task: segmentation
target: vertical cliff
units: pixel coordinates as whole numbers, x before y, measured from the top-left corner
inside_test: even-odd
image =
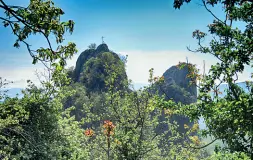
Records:
[[[187,77],[188,73],[189,75],[189,70],[188,65],[185,65],[181,70],[178,66],[173,66],[166,70],[164,74],[163,75],[164,79],[164,83],[162,84],[157,84],[155,87],[158,92],[160,95],[164,95],[167,100],[171,99],[176,102],[179,103],[179,102],[183,104],[190,104],[196,102],[197,102],[197,89],[196,85],[189,83],[193,80]],[[187,126],[192,126],[193,124],[194,123],[190,122],[189,118],[183,116],[177,115],[173,115],[169,118],[171,122],[175,121],[177,122],[179,126],[178,131],[181,133],[185,132],[184,124],[189,125]],[[166,124],[162,124],[157,128],[156,132],[162,132],[167,131],[168,127]],[[167,118],[163,112],[162,114],[159,118],[161,122]],[[170,137],[170,133],[166,136]]]

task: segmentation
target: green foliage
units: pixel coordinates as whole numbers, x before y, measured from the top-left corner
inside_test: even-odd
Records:
[[[24,96],[20,98],[10,98],[1,91],[0,100],[4,100],[0,105],[0,159],[7,159],[98,159],[205,159],[246,159],[253,158],[253,121],[252,117],[253,111],[252,84],[247,81],[247,86],[250,92],[246,93],[234,84],[237,73],[243,71],[245,64],[249,65],[252,60],[252,3],[240,0],[231,1],[211,0],[202,2],[205,8],[212,13],[207,7],[208,3],[213,6],[219,3],[224,3],[226,7],[225,11],[227,19],[223,21],[214,16],[216,20],[209,27],[210,33],[216,37],[220,38],[220,41],[212,40],[209,47],[202,46],[201,41],[207,34],[197,30],[193,33],[193,37],[197,39],[200,47],[197,51],[212,54],[221,61],[211,67],[210,74],[204,77],[200,87],[199,101],[195,104],[185,105],[167,99],[156,92],[152,92],[155,83],[164,82],[164,77],[159,78],[159,82],[153,79],[153,69],[150,70],[150,86],[139,91],[130,91],[128,82],[124,70],[126,59],[121,60],[110,51],[105,44],[99,46],[95,51],[95,45],[90,46],[90,53],[95,53],[95,56],[85,55],[86,62],[83,67],[83,73],[81,79],[85,86],[77,83],[70,83],[70,78],[75,75],[73,69],[65,70],[66,60],[76,52],[75,44],[71,43],[62,47],[63,36],[66,31],[73,31],[74,21],[61,22],[59,17],[65,13],[59,8],[55,7],[53,2],[48,0],[31,0],[29,7],[11,6],[0,0],[0,8],[5,10],[5,17],[1,17],[4,27],[10,27],[17,38],[14,46],[18,48],[21,42],[25,44],[30,54],[33,58],[33,63],[43,62],[49,71],[49,79],[41,82],[40,89],[28,81],[29,87],[23,91]],[[228,146],[228,150],[219,150],[209,158],[202,149],[209,144],[202,143],[198,133],[199,128],[196,122],[192,126],[176,123],[173,119],[174,114],[190,117],[195,120],[202,116],[205,120],[208,127],[208,131],[202,131],[202,135],[212,134],[216,139],[222,139]],[[32,50],[26,41],[31,34],[41,34],[48,41],[48,47]],[[228,95],[223,98],[218,98],[217,86],[215,80],[229,83]],[[239,20],[247,23],[244,32],[232,27],[232,22]],[[192,79],[194,83],[200,78],[194,65],[189,68],[190,73],[188,78]],[[54,50],[49,39],[49,35],[55,36],[58,47]],[[190,96],[187,92],[176,85],[172,85],[173,89],[179,91],[186,97]],[[190,0],[175,0],[174,7],[179,8],[185,2],[190,2]],[[0,88],[8,84],[0,78]],[[212,90],[216,93],[213,100],[208,93]],[[184,132],[178,132],[179,127],[184,128]],[[162,126],[168,126],[165,130],[161,131]],[[180,145],[177,141],[183,141]]]
[[[87,49],[83,52],[80,55],[77,60],[75,68],[74,76],[73,81],[76,82],[80,82],[80,78],[81,78],[84,68],[85,63],[91,58],[95,58],[100,54],[104,52],[110,52],[110,51],[107,45],[105,44],[100,44],[95,50],[93,49]],[[114,52],[113,54],[115,55]]]
[[[244,153],[236,152],[232,153],[226,152],[218,152],[220,153],[215,153],[215,154],[208,158],[206,159],[209,160],[214,160],[212,159],[219,160],[250,160],[250,158]]]
[[[70,20],[66,22],[61,22],[60,17],[64,14],[63,10],[59,8],[54,6],[54,3],[50,0],[31,0],[29,5],[27,7],[8,5],[2,0],[0,2],[0,6],[5,12],[5,16],[1,17],[4,27],[10,27],[14,34],[17,38],[15,44],[14,42],[14,47],[20,48],[20,43],[22,43],[26,46],[29,53],[33,59],[33,64],[35,64],[39,61],[46,65],[47,62],[52,62],[52,66],[58,70],[62,70],[64,65],[66,64],[66,59],[72,57],[77,51],[74,43],[69,42],[66,46],[60,45],[64,40],[63,36],[66,31],[73,32],[74,28],[74,21]],[[48,47],[44,48],[42,47],[38,49],[32,49],[30,44],[26,40],[32,35],[38,35],[38,34],[42,35],[47,41]],[[54,36],[56,40],[57,47],[54,49],[49,39],[49,36]]]
[[[190,129],[183,135],[177,132],[178,124],[175,122],[171,122],[170,118],[175,108],[176,104],[171,101],[167,102],[164,98],[150,92],[150,87],[143,90],[128,92],[124,90],[115,90],[113,76],[111,78],[107,83],[109,86],[108,90],[105,94],[105,99],[104,103],[100,103],[100,107],[103,108],[103,112],[94,112],[93,107],[97,107],[98,103],[89,103],[92,105],[84,105],[85,113],[84,122],[99,122],[97,126],[92,124],[88,126],[86,132],[88,137],[90,137],[90,143],[93,145],[90,151],[90,153],[94,159],[175,159],[173,158],[179,159],[200,157],[202,151],[187,147],[186,146],[191,144],[195,147],[198,137],[195,142],[189,137],[193,131],[196,131],[196,126],[194,130]],[[109,137],[105,134],[105,131],[102,126],[105,120],[110,120],[115,127],[115,129]],[[167,124],[167,130],[161,132],[159,129],[159,124]],[[185,141],[185,148],[177,144],[176,141],[182,141],[183,138]],[[165,118],[161,122],[159,119],[162,113],[165,113]],[[165,136],[170,133],[169,138]],[[165,112],[163,108],[167,108]]]
[[[75,125],[77,122],[71,120],[71,118],[66,119],[61,111],[63,111],[61,102],[62,96],[69,92],[61,93],[61,86],[66,85],[69,81],[64,70],[67,59],[71,57],[77,51],[74,43],[69,43],[65,46],[61,45],[64,40],[63,36],[66,31],[73,32],[74,21],[61,22],[60,17],[65,13],[59,8],[55,7],[53,2],[49,0],[31,0],[28,7],[15,6],[7,4],[1,0],[0,6],[5,12],[5,16],[0,17],[3,21],[4,27],[10,27],[17,38],[14,47],[19,47],[21,42],[25,45],[29,53],[33,59],[33,65],[40,61],[47,67],[49,73],[45,80],[41,81],[42,88],[38,88],[28,81],[29,87],[23,91],[24,96],[20,99],[16,98],[9,98],[1,93],[0,99],[4,100],[0,105],[1,110],[0,117],[0,139],[1,143],[0,148],[0,155],[1,159],[78,159],[78,156],[86,154],[85,149],[78,151],[79,148],[73,148],[81,144],[75,141],[82,131]],[[32,35],[42,35],[46,40],[48,44],[47,48],[32,49],[30,44],[25,41]],[[49,40],[49,36],[55,36],[57,45],[54,50]],[[71,121],[74,124],[69,124],[68,127],[75,130],[75,134],[69,134],[72,130],[62,127]],[[5,83],[1,78],[1,88]],[[68,154],[65,152],[68,150]]]
[[[80,122],[74,120],[76,119],[70,116],[71,108],[64,111],[62,101],[67,96],[69,96],[73,93],[67,89],[63,88],[54,93],[53,100],[51,97],[51,90],[47,88],[38,88],[31,83],[30,84],[29,88],[23,91],[24,96],[20,99],[16,98],[7,98],[0,106],[1,113],[0,114],[0,139],[1,143],[0,148],[0,155],[6,159],[83,159],[88,157],[88,153],[86,144],[87,142],[87,138],[83,136],[83,131]]]
[[[67,77],[71,79],[75,78],[74,77],[74,67],[73,66],[69,68],[66,70]]]
[[[84,69],[82,74],[81,81],[85,84],[85,88],[86,86],[88,92],[92,92],[90,91],[97,92],[106,91],[109,89],[107,88],[106,87],[108,82],[113,83],[114,85],[114,89],[117,90],[124,89],[124,84],[126,80],[125,69],[124,62],[120,61],[118,57],[109,52],[105,52],[98,55],[98,56],[94,58],[90,58],[84,65]]]
[[[207,11],[213,15],[214,21],[208,26],[209,32],[214,38],[212,39],[207,47],[202,45],[202,41],[207,34],[197,30],[193,32],[193,37],[197,39],[199,47],[196,51],[207,54],[211,54],[216,57],[219,61],[217,64],[212,65],[208,75],[204,75],[201,81],[199,98],[200,102],[196,107],[185,107],[192,111],[186,111],[193,119],[195,118],[204,117],[208,130],[205,134],[209,133],[219,139],[223,140],[228,146],[231,152],[243,152],[253,159],[253,112],[252,85],[248,84],[249,93],[242,92],[244,91],[234,83],[238,80],[238,73],[243,72],[246,65],[250,65],[252,61],[253,40],[252,37],[252,2],[241,0],[230,1],[224,0],[202,0],[203,4]],[[209,7],[214,7],[219,5],[223,5],[225,9],[224,12],[226,19],[222,20],[215,16]],[[218,87],[221,83],[227,83],[228,85],[227,96],[223,98],[218,97],[219,94]],[[185,2],[190,2],[174,0],[174,8],[179,8]],[[245,22],[245,30],[238,29],[235,22],[240,22]],[[208,94],[210,91],[214,91],[214,98],[211,98],[210,94]]]
[[[62,101],[65,110],[66,109],[74,107],[71,111],[70,114],[71,116],[75,116],[75,119],[81,122],[82,118],[86,117],[85,110],[85,109],[89,108],[87,115],[88,114],[95,114],[99,115],[101,113],[105,113],[105,108],[103,108],[103,103],[105,103],[105,94],[103,93],[92,93],[88,94],[85,87],[80,83],[74,83],[68,86],[65,86],[65,90],[68,91],[72,91],[73,93],[71,95],[64,97]],[[95,121],[91,122],[89,121],[85,121],[83,125],[83,126],[87,126],[94,125],[97,123]]]
[[[91,43],[88,47],[88,49],[93,49],[94,51],[97,47],[95,43]]]
[[[192,0],[174,0],[174,8],[179,9],[180,9],[180,8],[183,4],[184,3],[188,3]]]

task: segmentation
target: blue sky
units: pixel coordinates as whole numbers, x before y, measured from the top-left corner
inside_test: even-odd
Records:
[[[173,0],[80,0],[54,0],[56,6],[61,7],[65,12],[63,20],[71,19],[75,21],[75,29],[72,35],[66,34],[66,41],[71,41],[76,43],[79,51],[77,55],[69,62],[69,66],[75,65],[76,59],[81,52],[85,50],[90,43],[101,44],[101,37],[103,36],[110,49],[118,53],[130,55],[127,67],[128,76],[136,83],[146,83],[148,75],[149,68],[154,67],[157,75],[161,75],[166,69],[180,61],[184,61],[186,56],[194,63],[198,64],[200,68],[205,59],[208,67],[217,60],[210,56],[190,53],[186,50],[186,46],[196,47],[196,42],[192,37],[192,31],[199,29],[203,31],[207,31],[207,25],[214,19],[203,7],[197,4],[201,2],[200,0],[194,0],[191,4],[185,5],[179,10],[173,9]],[[13,44],[15,39],[10,30],[1,26],[0,29],[0,57],[0,76],[4,76],[10,79],[14,79],[18,83],[28,78],[37,81],[32,70],[41,67],[40,65],[35,66],[31,64],[31,59],[23,46],[19,49],[13,48]],[[30,37],[29,42],[35,47],[46,46],[45,39],[38,37]],[[7,0],[6,3],[13,4],[27,5],[28,0]],[[224,17],[220,8],[211,8],[220,18]],[[243,81],[247,76],[243,75]]]

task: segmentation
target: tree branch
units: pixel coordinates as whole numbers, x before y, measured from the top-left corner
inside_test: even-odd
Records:
[[[186,147],[182,146],[182,147],[187,148],[200,149],[202,149],[210,145],[216,141],[217,140],[219,139],[217,138],[215,139],[209,143],[203,146],[199,147],[195,147],[188,145],[188,147]]]
[[[208,12],[216,19],[220,22],[226,25],[226,23],[224,22],[215,15],[211,10],[207,8],[205,0],[202,0],[203,4],[203,5]]]
[[[30,29],[37,32],[42,33],[46,39],[50,49],[53,54],[54,52],[52,48],[51,42],[49,40],[48,36],[41,30],[35,29],[37,28],[32,27],[32,25],[21,18],[19,17],[18,17],[17,13],[13,10],[7,5],[2,1],[4,0],[0,0],[0,1],[3,5],[0,6],[2,8],[9,12],[10,14],[20,22],[21,22]]]

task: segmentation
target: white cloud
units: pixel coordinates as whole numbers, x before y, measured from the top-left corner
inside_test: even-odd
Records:
[[[178,64],[179,60],[181,62],[186,62],[186,57],[188,57],[188,61],[193,64],[196,64],[198,69],[200,69],[200,72],[203,73],[203,66],[204,62],[202,61],[205,61],[205,71],[207,74],[212,64],[214,64],[218,62],[217,58],[216,60],[212,55],[203,54],[199,53],[194,53],[186,51],[151,51],[147,52],[141,51],[124,51],[119,53],[124,55],[128,55],[127,72],[128,78],[132,80],[133,80],[134,83],[148,83],[149,72],[148,72],[150,68],[154,68],[155,76],[160,76],[168,69],[172,66]],[[239,75],[239,81],[251,80],[250,79],[250,74],[249,70],[251,69],[246,69],[244,73],[240,74]]]
[[[178,61],[185,62],[187,56],[189,62],[197,65],[201,72],[203,72],[203,60],[205,60],[205,69],[207,73],[210,68],[212,64],[214,64],[218,62],[213,56],[199,53],[195,53],[184,51],[148,51],[150,52],[142,51],[115,51],[123,55],[128,55],[127,70],[127,74],[129,79],[133,80],[134,84],[147,84],[148,82],[149,72],[148,72],[150,68],[154,68],[154,72],[155,76],[160,76],[169,68],[174,65],[178,64]],[[33,64],[22,67],[14,66],[10,67],[0,66],[0,72],[1,70],[0,76],[4,78],[15,82],[7,88],[25,88],[27,85],[26,81],[29,79],[35,83],[35,84],[39,85],[39,81],[35,73],[36,70],[40,71],[44,70],[42,65],[31,65]],[[247,67],[243,73],[239,75],[239,81],[252,80],[250,77],[251,68]],[[73,56],[73,58],[67,61],[67,67],[75,66],[77,58],[81,54],[77,54]]]
[[[27,85],[27,80],[31,80],[33,82],[37,85],[39,85],[39,82],[37,77],[35,73],[36,73],[36,69],[38,71],[43,71],[43,68],[35,65],[31,66],[21,67],[0,67],[1,73],[1,75],[0,76],[4,78],[2,79],[6,79],[9,81],[13,81],[13,83],[11,83],[6,87],[9,88],[25,88]]]
[[[45,72],[45,68],[44,66],[40,64],[32,65],[30,61],[27,61],[25,66],[4,66],[0,66],[0,77],[9,81],[13,81],[13,83],[11,83],[7,86],[5,87],[10,88],[26,88],[27,86],[27,80],[31,80],[34,84],[39,85],[40,85],[39,79],[38,78],[36,74],[36,70],[38,72]],[[72,59],[68,60],[67,61],[67,67],[75,66],[76,61],[79,55],[80,54],[75,54]]]
[[[186,61],[186,57],[188,57],[188,61],[191,63],[197,64],[198,69],[203,67],[203,60],[206,60],[206,69],[208,69],[208,65],[213,62],[215,62],[214,58],[211,63],[211,61],[207,61],[207,58],[203,58],[203,56],[184,51],[156,51],[152,52],[136,51],[127,51],[123,52],[119,52],[124,55],[128,55],[128,59],[127,68],[128,77],[134,81],[136,83],[146,83],[148,82],[149,72],[148,72],[150,68],[154,68],[154,72],[155,76],[160,76],[168,69],[172,66],[178,64],[179,61],[184,62]]]

